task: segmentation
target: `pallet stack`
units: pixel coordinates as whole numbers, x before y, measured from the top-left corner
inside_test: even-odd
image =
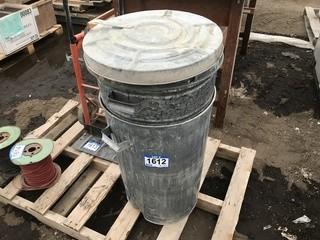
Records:
[[[68,2],[69,4],[70,12],[72,20],[74,24],[83,25],[85,26],[89,21],[95,18],[105,12],[106,12],[112,8],[112,0],[69,0]],[[63,7],[63,0],[52,0],[55,12],[55,14],[59,22],[65,22],[65,13]]]
[[[31,55],[35,51],[34,47],[34,43],[53,33],[60,35],[63,31],[61,25],[57,24],[56,18],[54,12],[53,5],[51,0],[41,0],[37,1],[23,0],[7,0],[0,2],[0,34],[2,38],[0,36],[0,61],[17,52],[24,50]],[[19,26],[17,23],[16,18],[21,19],[22,24]],[[24,19],[26,15],[28,15],[28,19]]]

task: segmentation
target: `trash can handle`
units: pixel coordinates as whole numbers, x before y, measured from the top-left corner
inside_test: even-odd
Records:
[[[133,115],[135,112],[135,107],[139,105],[139,103],[129,103],[115,99],[116,98],[112,97],[112,91],[111,91],[108,96],[106,104],[112,111],[112,108],[114,112],[118,112],[118,111],[129,115]]]
[[[113,135],[111,131],[109,124],[107,127],[102,130],[101,129],[102,137],[102,141],[105,143],[113,150],[117,153],[119,153],[129,148],[130,148],[131,145],[129,141],[127,140],[120,143],[118,143],[112,139],[112,135]]]

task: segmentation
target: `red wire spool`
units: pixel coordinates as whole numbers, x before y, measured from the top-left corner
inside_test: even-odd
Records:
[[[53,163],[51,156],[48,156],[47,158],[38,163],[28,165],[24,166],[21,166],[21,173],[24,181],[27,186],[35,187],[37,188],[50,186],[49,185],[56,179],[57,175],[57,170],[54,164]]]
[[[50,155],[53,149],[53,142],[48,139],[26,139],[14,145],[10,151],[10,158],[13,163],[21,167],[21,183],[23,190],[35,190],[44,189],[48,188],[54,184],[61,173],[61,170],[59,166],[53,162],[51,155]]]

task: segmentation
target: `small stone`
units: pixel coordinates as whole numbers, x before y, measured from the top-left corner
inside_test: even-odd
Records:
[[[278,104],[282,105],[288,102],[289,98],[281,98],[280,103]]]
[[[300,55],[299,57],[298,55],[291,52],[281,52],[282,55],[286,57],[290,57],[292,59],[296,59],[294,60],[299,59],[300,59]]]
[[[268,226],[264,226],[263,229],[264,231],[269,229],[273,227],[270,225],[266,225]]]
[[[273,68],[275,67],[274,63],[268,62],[267,61],[266,65],[268,69]]]
[[[268,112],[266,111],[263,112],[264,115],[268,115]]]

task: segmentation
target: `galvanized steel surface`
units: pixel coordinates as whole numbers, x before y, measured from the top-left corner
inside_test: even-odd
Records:
[[[152,11],[144,11],[124,15],[101,22],[86,34],[83,43],[84,57],[88,70],[97,76],[117,82],[140,85],[151,85],[166,84],[181,81],[195,76],[212,68],[219,69],[223,55],[223,35],[221,30],[215,23],[208,19],[198,15],[186,12],[169,10],[154,10]]]
[[[119,118],[107,111],[106,117],[117,142],[129,141],[132,148],[120,152],[117,158],[121,170],[121,174],[126,190],[127,198],[135,207],[139,208],[147,220],[156,224],[166,224],[174,222],[189,214],[195,207],[202,169],[206,142],[209,126],[213,99],[208,107],[201,113],[197,116],[184,122],[169,125],[155,126],[135,124]],[[160,161],[165,161],[163,165]]]
[[[211,69],[197,76],[178,83],[154,86],[139,86],[115,83],[111,81],[99,80],[100,93],[102,101],[106,108],[115,115],[127,120],[138,123],[155,124],[174,123],[172,122],[182,121],[195,116],[204,110],[210,103],[214,93],[216,73],[216,69]]]

